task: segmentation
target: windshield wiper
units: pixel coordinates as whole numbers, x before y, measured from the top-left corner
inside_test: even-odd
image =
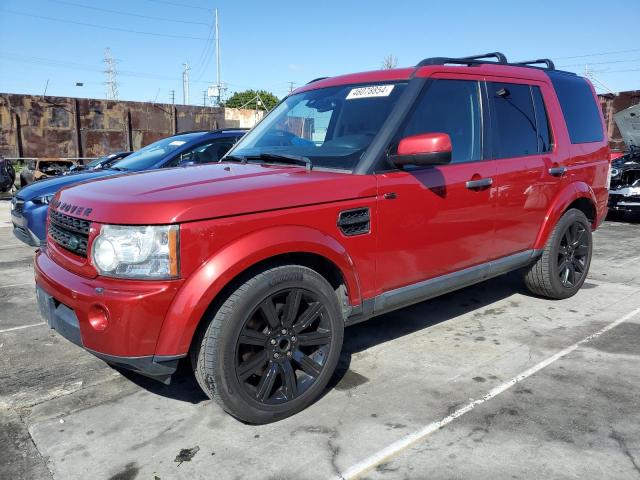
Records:
[[[129,170],[121,167],[113,166],[108,168],[108,169],[118,171],[124,172]]]
[[[287,163],[301,165],[305,166],[308,171],[312,170],[313,166],[312,162],[309,158],[304,156],[287,154],[267,153],[262,153],[254,158],[256,158],[269,161],[270,160],[276,163]]]
[[[256,159],[266,161],[272,163],[280,163],[300,165],[305,166],[307,170],[312,170],[313,166],[312,162],[308,157],[288,154],[266,153],[261,153],[257,155],[250,155],[246,156],[242,155],[227,155],[219,161],[228,161],[244,163],[248,163],[249,160]]]

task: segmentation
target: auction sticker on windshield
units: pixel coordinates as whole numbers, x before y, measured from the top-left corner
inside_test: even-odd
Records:
[[[364,98],[379,97],[384,97],[389,96],[393,89],[395,85],[373,85],[375,86],[360,87],[351,89],[346,98],[347,100]]]

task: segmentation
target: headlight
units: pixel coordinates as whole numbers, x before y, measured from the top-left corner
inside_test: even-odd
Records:
[[[50,203],[55,194],[48,194],[50,195],[45,195],[36,197],[32,199],[33,203],[45,205]]]
[[[100,233],[94,240],[92,250],[92,259],[100,274],[108,276],[127,278],[150,279],[165,279],[178,277],[179,253],[178,245],[179,229],[178,225],[148,226],[125,226],[103,225]]]

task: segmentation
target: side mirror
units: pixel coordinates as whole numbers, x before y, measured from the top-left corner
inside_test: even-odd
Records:
[[[401,139],[398,145],[396,154],[391,156],[390,159],[396,166],[415,165],[421,166],[426,165],[431,165],[446,164],[451,162],[452,152],[451,140],[448,134],[444,133],[426,133],[411,136]]]

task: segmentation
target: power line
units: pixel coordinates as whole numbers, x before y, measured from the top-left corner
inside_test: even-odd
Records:
[[[183,20],[164,17],[159,17],[140,14],[97,7],[64,0],[49,0],[53,2],[92,10],[121,15],[155,20],[179,23],[199,25],[208,25],[208,23],[195,21]]]
[[[596,72],[599,74],[620,73],[632,72],[636,72],[640,71],[640,69],[625,69],[621,70],[604,70]]]
[[[147,1],[155,3],[159,3],[186,8],[196,9],[209,11],[209,9],[203,7],[192,5],[174,2],[167,1],[165,0],[145,0]]]
[[[557,60],[569,59],[582,58],[597,56],[611,55],[623,53],[639,52],[640,49],[630,49],[628,50],[624,50],[604,52],[600,52],[596,53],[586,54],[571,56],[557,57],[553,57]]]
[[[107,26],[69,20],[52,17],[30,14],[4,9],[0,9],[0,11],[16,15],[29,17],[52,21],[96,28],[115,31],[138,34],[159,37],[176,38],[180,39],[199,40],[208,40],[204,37],[185,36],[181,35],[163,34],[152,32],[148,32]]]
[[[637,59],[621,60],[606,61],[600,62],[586,62],[590,65],[603,65],[607,64],[624,63],[629,63],[636,62],[640,61],[640,58],[635,58]],[[562,65],[558,66],[561,68],[572,67],[580,67],[584,66],[584,63],[578,63],[580,64]]]
[[[214,37],[215,22],[215,18],[213,18],[207,36],[207,40],[199,58],[197,62],[198,67],[194,70],[194,79],[199,80],[205,73],[211,59],[211,55],[214,43],[213,41]]]
[[[0,53],[0,58],[6,58],[10,60],[37,65],[77,70],[81,70],[99,72],[103,72],[103,69],[98,67],[74,62],[59,61],[55,60],[36,57],[21,56],[8,54]],[[118,73],[121,76],[135,77],[139,78],[176,81],[175,77],[166,76],[141,72],[125,70],[119,70]],[[190,81],[194,83],[210,84],[206,81],[198,82]]]

